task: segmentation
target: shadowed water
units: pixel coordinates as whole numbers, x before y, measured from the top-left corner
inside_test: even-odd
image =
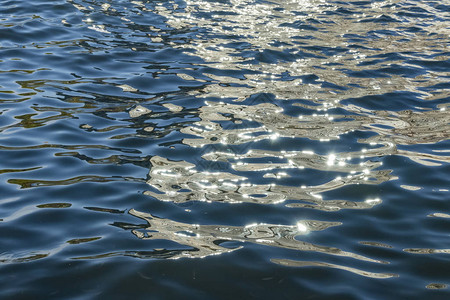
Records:
[[[445,299],[450,297],[449,283],[450,92],[450,4],[446,1],[387,0],[383,1],[246,1],[132,1],[82,0],[22,2],[0,0],[0,273],[2,277],[0,298],[11,299],[238,299],[420,299]]]

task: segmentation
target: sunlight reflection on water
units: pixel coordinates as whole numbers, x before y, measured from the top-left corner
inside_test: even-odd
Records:
[[[142,298],[144,278],[152,278],[152,291],[173,292],[172,297],[215,298],[222,286],[213,283],[210,288],[191,278],[191,268],[198,268],[196,276],[230,284],[223,276],[233,274],[233,297],[252,296],[298,298],[298,291],[327,298],[377,298],[442,296],[448,292],[448,181],[450,124],[448,83],[449,5],[432,1],[262,1],[240,0],[218,1],[132,1],[44,0],[33,3],[10,1],[0,8],[0,65],[0,130],[1,180],[0,219],[6,246],[0,247],[0,261],[5,267],[3,275],[15,280],[2,292],[5,299],[18,297],[18,286],[31,287],[23,294],[49,295],[52,284],[35,274],[45,266],[63,289],[51,291],[60,298],[77,298],[65,286],[75,278],[89,290],[97,291],[99,279],[105,282],[98,295],[118,297],[119,281],[127,282]],[[129,260],[116,275],[106,276],[105,270],[129,257],[143,260]],[[261,293],[259,273],[278,280]],[[62,277],[60,273],[66,263],[78,266]],[[136,277],[145,268],[146,276]]]

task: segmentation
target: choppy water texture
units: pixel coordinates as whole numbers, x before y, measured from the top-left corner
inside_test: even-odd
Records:
[[[0,5],[0,271],[0,299],[448,299],[450,295],[450,194],[450,60],[450,2],[401,0],[371,1],[274,0],[178,1],[39,0],[35,1],[1,0]]]

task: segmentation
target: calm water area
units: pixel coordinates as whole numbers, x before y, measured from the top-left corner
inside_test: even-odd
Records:
[[[353,0],[165,0],[0,0],[0,299],[450,299],[450,1],[389,0],[377,1]]]

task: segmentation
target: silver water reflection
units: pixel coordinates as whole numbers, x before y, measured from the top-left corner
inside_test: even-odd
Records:
[[[398,276],[397,274],[383,273],[376,273],[362,270],[355,268],[334,264],[322,262],[308,261],[297,261],[285,259],[272,259],[271,261],[278,264],[286,266],[295,267],[323,267],[339,269],[351,272],[362,276],[374,278],[384,279]]]
[[[243,227],[237,226],[208,225],[188,224],[160,218],[141,212],[134,210],[130,210],[129,213],[148,222],[148,226],[145,231],[135,230],[131,231],[139,238],[152,240],[165,239],[177,242],[177,243],[190,246],[196,250],[182,251],[177,255],[171,258],[190,257],[204,257],[234,251],[242,247],[228,248],[219,245],[226,241],[250,242],[259,244],[296,250],[321,252],[333,255],[352,257],[361,260],[382,263],[378,261],[352,253],[346,252],[336,248],[320,246],[296,240],[295,236],[304,235],[312,231],[318,231],[326,229],[330,227],[340,225],[338,222],[326,222],[307,220],[300,221],[295,225],[255,224],[251,224]]]
[[[299,221],[296,225],[252,224],[243,227],[235,226],[208,225],[188,224],[160,218],[131,209],[129,213],[148,222],[148,226],[145,231],[135,229],[131,231],[139,238],[147,240],[155,240],[162,239],[169,240],[194,248],[185,250],[171,251],[167,258],[176,259],[184,257],[199,258],[231,252],[243,247],[229,248],[220,245],[226,241],[249,242],[267,246],[283,248],[301,251],[312,251],[337,256],[348,257],[359,260],[375,263],[387,263],[382,261],[376,260],[360,255],[332,247],[317,245],[295,239],[299,236],[304,235],[310,232],[324,230],[330,227],[340,225],[338,222],[329,222],[306,220]],[[272,259],[273,262],[283,265],[294,266],[323,266],[341,269],[355,273],[359,275],[375,278],[388,278],[397,276],[396,274],[376,273],[339,265],[320,262],[302,262],[280,259]]]
[[[430,3],[391,0],[371,3],[322,1],[318,0],[261,2],[248,0],[212,1],[187,1],[181,2],[160,2],[132,1],[128,10],[138,15],[151,11],[164,18],[164,25],[145,27],[151,30],[140,36],[152,45],[166,45],[203,61],[193,66],[177,71],[177,76],[186,82],[205,84],[200,88],[189,90],[187,94],[203,104],[196,111],[197,120],[179,131],[184,134],[182,144],[202,151],[201,155],[189,161],[171,159],[158,155],[151,157],[148,183],[151,188],[146,194],[159,200],[180,203],[191,201],[265,204],[272,205],[283,203],[292,208],[310,208],[333,212],[343,209],[369,209],[382,203],[383,194],[373,199],[361,194],[359,201],[340,199],[324,200],[321,194],[352,185],[378,185],[397,178],[391,169],[383,167],[382,160],[389,156],[401,156],[428,167],[436,167],[450,162],[445,150],[437,149],[432,145],[449,139],[450,133],[448,105],[444,99],[448,96],[440,62],[445,63],[447,56],[444,51],[449,32],[444,13]],[[198,250],[177,252],[173,257],[200,257],[234,251],[216,244],[217,240],[250,241],[260,244],[298,250],[318,251],[325,248],[307,246],[291,238],[300,233],[297,226],[259,225],[255,227],[211,226],[184,224],[131,210],[130,214],[148,221],[150,233],[133,230],[135,236],[145,239],[167,239]],[[276,180],[291,176],[291,171],[320,171],[334,178],[314,184],[282,185]],[[109,3],[95,7],[73,0],[73,5],[87,16],[98,9],[111,16],[118,16],[130,26],[134,25],[123,8]],[[273,262],[288,266],[318,266],[336,268],[375,278],[389,278],[390,274],[376,274],[341,265],[318,262],[298,262],[274,258]],[[296,141],[321,141],[321,149],[314,149],[314,143],[298,150],[282,150],[264,149],[260,142],[283,143],[289,139]],[[116,34],[126,38],[123,32],[111,25],[86,17],[83,21],[93,30],[103,34]],[[339,141],[345,137],[354,139],[360,149],[354,149],[321,151],[329,143]],[[130,107],[130,118],[142,117],[151,111],[143,106]],[[274,181],[269,184],[258,183],[248,177],[249,172]],[[140,91],[131,85],[116,84],[125,92],[135,93]],[[401,12],[417,8],[425,15],[419,18]],[[303,113],[294,116],[285,112],[283,108],[296,108]],[[252,98],[266,93],[273,96],[252,103]],[[421,152],[411,149],[411,145],[431,145]],[[367,133],[369,138],[356,140],[355,132]],[[235,151],[233,146],[245,146],[245,151]],[[288,232],[288,238],[280,236],[279,230]],[[171,111],[180,112],[183,107],[172,107]],[[254,229],[261,230],[262,237],[255,233]],[[358,254],[347,255],[361,259]],[[343,255],[343,250],[332,250]],[[404,250],[413,253],[422,251]]]
[[[397,177],[390,176],[390,170],[377,170],[383,163],[370,159],[390,155],[402,155],[424,165],[433,166],[450,161],[450,157],[397,149],[397,145],[437,142],[446,139],[449,131],[449,114],[445,111],[435,111],[415,113],[409,112],[399,113],[383,118],[381,113],[374,116],[362,115],[313,115],[296,118],[284,115],[276,105],[267,103],[250,106],[220,103],[208,103],[199,110],[200,121],[196,122],[193,127],[182,128],[181,132],[196,136],[199,138],[186,138],[182,141],[191,146],[205,148],[204,160],[226,162],[231,163],[232,169],[239,172],[260,171],[266,172],[266,177],[279,177],[286,173],[268,173],[282,169],[312,169],[342,174],[329,182],[315,186],[284,187],[276,184],[261,185],[249,183],[245,177],[227,172],[198,172],[192,163],[170,161],[161,157],[153,157],[148,183],[159,191],[146,193],[161,200],[179,202],[195,200],[200,201],[253,202],[265,204],[272,204],[290,200],[300,200],[314,203],[316,208],[326,210],[334,210],[342,208],[369,208],[381,201],[367,198],[365,202],[340,201],[321,201],[320,193],[336,189],[351,184],[378,184]],[[327,141],[338,138],[342,135],[356,130],[375,132],[379,135],[358,142],[368,146],[359,151],[337,153],[333,152],[327,155],[319,155],[310,150],[294,151],[278,151],[251,149],[242,154],[235,153],[229,148],[224,152],[208,146],[216,144],[235,145],[250,143],[247,147],[251,148],[253,143],[263,140],[276,140],[283,137]],[[245,121],[251,119],[261,126],[249,128],[239,128],[228,125],[228,130],[217,122],[228,122]],[[280,163],[251,163],[244,160],[257,158],[278,158]],[[392,129],[377,128],[378,124],[386,126],[391,125]],[[252,194],[264,195],[264,197],[251,197]],[[304,206],[301,204],[289,204],[289,206]],[[335,122],[335,119],[344,121]]]
[[[317,0],[295,1],[275,1],[263,3],[249,0],[234,0],[226,3],[203,1],[186,1],[185,5],[174,11],[162,5],[156,7],[157,12],[164,16],[171,27],[181,30],[198,27],[205,29],[197,37],[197,42],[178,45],[174,42],[174,46],[186,49],[205,60],[208,67],[226,70],[240,69],[249,71],[244,78],[240,77],[207,74],[211,78],[222,84],[208,85],[199,96],[232,97],[242,101],[252,94],[264,92],[273,93],[278,99],[308,99],[329,108],[346,98],[380,94],[402,90],[419,93],[425,100],[437,99],[442,95],[434,89],[432,94],[421,88],[439,84],[444,80],[432,72],[425,71],[418,62],[423,54],[419,50],[427,53],[433,49],[444,49],[439,38],[429,38],[426,34],[436,34],[443,39],[449,33],[444,14],[427,3],[422,4],[394,1],[386,1],[354,6],[351,0],[346,4]],[[401,11],[412,9],[417,5],[422,6],[433,18],[432,25],[423,19],[421,25],[414,17],[398,16]],[[418,26],[424,31],[410,32],[403,30],[405,23],[409,26]],[[406,60],[406,65],[397,75],[391,68]],[[430,60],[437,61],[446,59],[445,55],[430,56]],[[434,16],[439,16],[441,21],[434,22]],[[310,75],[311,80],[307,81],[305,75]]]
[[[336,189],[351,184],[375,184],[389,179],[389,172],[383,171],[373,171],[374,178],[369,176],[367,171],[356,174],[351,174],[345,177],[338,177],[326,183],[315,186],[300,186],[296,187],[273,184],[255,184],[247,182],[245,177],[225,172],[199,172],[195,170],[195,165],[184,161],[170,161],[161,157],[153,157],[151,160],[152,166],[148,183],[159,192],[146,191],[145,194],[152,196],[160,200],[181,203],[191,201],[242,203],[275,204],[289,200],[300,200],[308,203],[288,203],[288,207],[306,207],[329,211],[338,210],[343,208],[350,209],[357,209],[370,208],[380,203],[381,199],[365,199],[365,201],[357,202],[345,200],[323,200],[319,193]]]
[[[180,203],[191,201],[269,204],[287,203],[288,207],[337,211],[343,209],[369,209],[382,203],[381,197],[370,199],[361,195],[359,202],[341,199],[325,200],[320,194],[350,185],[368,184],[375,185],[398,178],[392,175],[392,170],[383,168],[381,159],[388,156],[403,156],[426,166],[437,166],[450,162],[450,158],[435,150],[432,154],[406,150],[409,145],[438,143],[450,137],[450,118],[446,102],[430,106],[425,101],[439,100],[447,94],[444,89],[436,88],[443,80],[433,72],[427,71],[416,61],[420,55],[416,51],[440,47],[436,39],[428,39],[425,33],[409,33],[396,29],[396,1],[379,2],[359,7],[359,14],[354,14],[331,2],[319,1],[277,1],[269,3],[260,3],[252,1],[232,1],[225,3],[205,1],[186,1],[184,5],[171,8],[159,4],[154,9],[167,19],[167,24],[178,30],[205,29],[192,43],[171,43],[174,47],[183,49],[204,60],[207,67],[222,70],[238,70],[246,75],[219,75],[214,72],[203,72],[212,81],[201,90],[194,90],[189,93],[199,99],[219,98],[225,102],[207,101],[198,110],[199,121],[180,130],[188,136],[182,140],[184,144],[201,149],[203,155],[194,162],[175,161],[159,156],[152,157],[148,183],[153,189],[144,193],[162,201]],[[221,240],[253,241],[275,247],[273,239],[269,244],[252,238],[251,228],[226,228],[232,233],[221,232],[218,228],[178,223],[131,211],[132,214],[146,219],[152,232],[149,236],[137,231],[133,231],[139,238],[171,240],[200,250],[186,252],[181,256],[198,257],[236,250],[218,246],[212,241]],[[308,139],[325,143],[338,140],[356,131],[372,133],[372,137],[358,141],[362,148],[357,151],[331,151],[327,154],[316,153],[312,147],[291,151],[278,151],[254,148],[258,142],[269,141],[275,144],[285,139]],[[336,174],[335,178],[327,182],[315,185],[284,186],[274,181],[270,184],[259,184],[251,181],[243,172],[264,172],[263,177],[277,179],[290,176],[287,170],[313,170]],[[418,99],[414,110],[400,109],[395,111],[366,109],[358,99],[363,97],[390,94],[394,97],[397,91],[409,92]],[[377,274],[339,265],[320,262],[298,262],[281,259],[272,259],[276,263],[289,266],[318,266],[336,268],[375,278],[390,278],[393,274]],[[296,116],[289,115],[271,99],[290,101],[307,112]],[[441,35],[449,32],[439,21],[431,27],[420,26],[430,33]],[[249,103],[251,97],[261,93],[270,93],[274,98],[267,97],[265,103]],[[237,153],[231,146],[244,145],[246,151]],[[218,169],[212,162],[229,165],[233,173],[224,167]],[[426,4],[420,4],[431,13],[442,14]],[[180,77],[186,80],[197,79],[181,72]],[[404,16],[402,22],[409,21],[413,27],[417,22]],[[378,18],[393,19],[385,22],[377,22]],[[194,235],[175,234],[184,230]],[[289,249],[305,250],[303,246],[296,246]],[[444,60],[445,56],[436,56],[435,61]],[[214,145],[225,147],[227,151],[219,150]],[[339,109],[343,114],[334,113]]]

